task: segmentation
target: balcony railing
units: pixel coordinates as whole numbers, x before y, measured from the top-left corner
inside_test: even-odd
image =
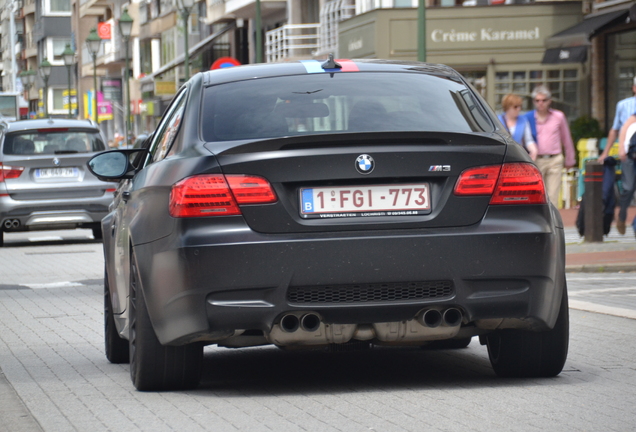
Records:
[[[266,62],[273,62],[282,61],[288,59],[311,59],[313,53],[318,47],[318,31],[321,24],[315,23],[310,24],[289,24],[267,32],[265,45],[266,51]]]
[[[354,16],[356,7],[355,0],[333,0],[324,4],[321,10],[320,17],[320,30],[319,47],[316,56],[322,56],[331,53],[338,55],[338,34],[339,22]]]

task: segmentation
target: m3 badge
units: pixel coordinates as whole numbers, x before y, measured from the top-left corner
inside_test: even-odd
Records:
[[[428,171],[431,172],[447,172],[451,171],[451,166],[449,165],[431,165]]]

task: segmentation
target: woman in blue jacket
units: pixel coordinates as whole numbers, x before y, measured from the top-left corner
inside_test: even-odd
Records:
[[[527,150],[532,160],[536,160],[537,154],[537,147],[532,135],[529,123],[526,117],[520,115],[522,104],[522,97],[512,93],[504,96],[502,100],[502,105],[504,113],[499,116],[500,120],[513,139]]]

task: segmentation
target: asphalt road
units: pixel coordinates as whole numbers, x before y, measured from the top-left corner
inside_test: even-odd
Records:
[[[21,431],[178,430],[249,431],[511,431],[557,430],[562,431],[634,431],[634,408],[636,401],[636,345],[632,342],[636,329],[636,273],[612,274],[567,274],[572,307],[570,352],[564,372],[554,379],[500,379],[493,374],[485,348],[475,338],[469,347],[461,350],[379,349],[351,352],[285,351],[270,347],[235,350],[211,347],[205,350],[205,376],[199,389],[187,392],[145,393],[135,391],[130,381],[128,365],[110,365],[103,355],[102,316],[102,267],[101,244],[90,239],[90,231],[76,231],[7,236],[4,248],[0,248],[0,409],[0,430]]]

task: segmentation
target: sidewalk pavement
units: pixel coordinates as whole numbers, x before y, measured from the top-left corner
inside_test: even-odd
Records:
[[[575,223],[578,209],[564,209],[560,210],[565,229],[566,253],[566,272],[627,272],[636,271],[636,237],[631,222],[636,215],[636,207],[630,207],[628,211],[627,226],[625,235],[620,235],[616,228],[616,217],[608,235],[603,237],[603,242],[595,243],[585,243],[584,238],[579,235]]]

